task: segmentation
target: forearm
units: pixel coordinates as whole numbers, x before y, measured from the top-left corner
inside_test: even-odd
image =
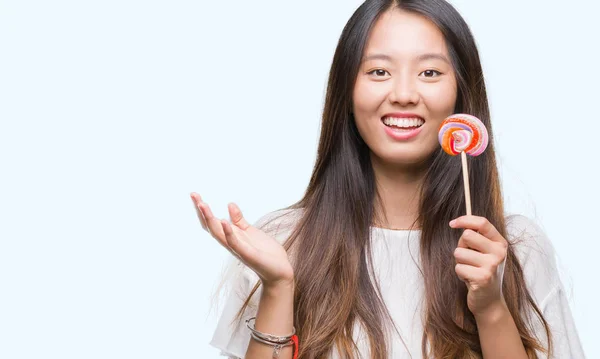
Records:
[[[504,303],[491,310],[487,313],[475,317],[477,323],[478,331],[484,359],[528,359],[527,355],[517,328],[512,316]]]
[[[255,323],[255,329],[262,332],[279,336],[289,335],[293,329],[293,307],[294,289],[293,284],[285,284],[272,287],[263,287],[257,311]],[[273,347],[262,343],[251,338],[245,359],[271,359],[273,356]],[[280,359],[291,359],[293,354],[293,346],[287,346],[281,349],[279,356]]]

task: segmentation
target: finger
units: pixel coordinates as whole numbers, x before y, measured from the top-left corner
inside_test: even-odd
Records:
[[[225,219],[220,221],[227,243],[229,247],[238,257],[238,258],[246,263],[253,263],[258,256],[258,254],[255,248],[245,241],[241,240],[233,231],[232,227]]]
[[[200,209],[202,212],[206,221],[207,226],[209,231],[211,235],[222,243],[226,243],[225,237],[220,220],[215,217],[207,204],[202,201],[199,205]]]
[[[223,224],[223,221],[225,220],[220,220],[220,224],[222,227],[224,232],[225,240],[224,247],[235,257],[240,261],[243,263],[245,263],[238,253],[237,253],[232,249],[227,240],[227,233],[228,233]]]
[[[243,230],[246,230],[251,225],[244,218],[242,213],[238,206],[234,203],[229,203],[228,208],[231,220],[234,225]]]
[[[506,240],[502,236],[497,230],[485,217],[473,216],[465,215],[467,216],[462,216],[450,222],[450,226],[453,228],[460,228],[471,229],[479,233],[485,237],[493,241],[498,242],[502,242]]]
[[[473,249],[482,253],[494,253],[495,251],[494,242],[480,234],[470,229],[466,229],[461,236],[458,242],[458,247],[467,248]]]
[[[207,223],[201,210],[200,211],[199,203],[202,203],[201,197],[198,195],[193,193],[189,196],[191,196],[197,216],[201,224],[202,228],[208,231]]]
[[[458,247],[460,248],[455,248],[454,255],[457,263],[469,265],[477,267],[483,267],[487,265],[488,259],[485,254],[471,249]]]
[[[455,267],[455,271],[457,275],[462,281],[466,283],[470,282],[477,281],[482,277],[481,272],[482,270],[476,267],[466,264],[458,263]]]

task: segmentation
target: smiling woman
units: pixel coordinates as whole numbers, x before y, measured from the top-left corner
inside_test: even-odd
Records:
[[[393,162],[411,166],[425,161],[437,146],[436,138],[438,129],[443,119],[454,111],[457,94],[457,82],[444,37],[435,24],[426,17],[412,12],[396,10],[385,12],[374,25],[365,48],[365,55],[360,66],[353,93],[353,109],[358,131],[371,150],[374,164],[381,162]],[[398,109],[411,109],[411,112],[399,112]]]
[[[202,226],[238,260],[228,281],[232,290],[211,343],[232,358],[419,358],[584,358],[556,266],[553,247],[539,227],[523,216],[505,217],[496,161],[486,88],[477,48],[467,24],[452,6],[443,0],[368,0],[355,11],[342,32],[330,71],[316,163],[304,198],[287,208],[268,214],[251,226],[234,203],[229,206],[231,222],[217,219],[197,193],[192,194]],[[443,119],[456,112],[473,114],[489,129],[490,142],[486,151],[470,162],[471,186],[478,194],[472,204],[475,215],[461,216],[465,204],[459,159],[445,154],[438,145],[438,131]]]

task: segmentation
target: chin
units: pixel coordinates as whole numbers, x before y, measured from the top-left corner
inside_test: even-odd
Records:
[[[373,154],[380,163],[405,167],[422,167],[432,155],[433,151],[415,148],[399,149],[397,148],[392,150],[372,152]]]
[[[406,167],[420,167],[425,164],[428,157],[426,156],[413,155],[404,153],[405,154],[393,154],[385,156],[380,157],[379,160],[384,164]]]

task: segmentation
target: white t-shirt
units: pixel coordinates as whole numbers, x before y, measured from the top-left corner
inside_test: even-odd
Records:
[[[390,359],[422,358],[421,354],[423,299],[423,282],[419,268],[420,262],[419,243],[420,231],[393,230],[371,227],[371,238],[373,245],[373,260],[375,272],[379,281],[383,299],[403,339],[394,332],[389,347]],[[569,306],[565,291],[558,274],[553,246],[541,229],[530,220],[523,216],[508,216],[507,221],[508,240],[512,242],[517,239],[522,241],[514,246],[524,272],[526,283],[534,299],[550,326],[554,343],[554,354],[552,359],[581,359],[585,358]],[[245,319],[255,316],[260,290],[255,293],[251,306],[245,311],[241,324],[230,325],[251,289],[259,279],[255,273],[244,265],[237,262],[230,273],[232,277],[227,280],[231,288],[210,345],[221,350],[221,355],[233,358],[244,358],[251,334],[245,324]],[[284,210],[270,213],[258,220],[255,227],[272,218],[285,214],[286,215],[273,221],[268,227],[275,238],[283,243],[289,237],[295,220],[299,217],[301,210]],[[368,342],[360,326],[356,324],[354,332],[354,339],[363,357],[369,358]],[[545,346],[547,339],[541,325],[535,321],[536,334]],[[334,347],[330,359],[338,359],[339,355]],[[548,358],[539,353],[539,358]]]

